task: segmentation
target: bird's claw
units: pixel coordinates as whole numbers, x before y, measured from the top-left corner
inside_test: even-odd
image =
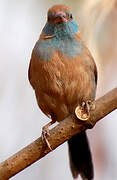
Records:
[[[49,142],[47,138],[48,138],[49,135],[50,137],[49,129],[45,127],[43,127],[42,130],[42,141],[46,142],[46,143],[50,150],[52,150],[52,149]]]
[[[89,119],[90,115],[90,110],[93,110],[95,108],[93,102],[90,100],[89,100],[85,102],[82,102],[82,105],[78,105],[75,110],[75,114],[77,117],[79,119],[83,121],[85,121]]]

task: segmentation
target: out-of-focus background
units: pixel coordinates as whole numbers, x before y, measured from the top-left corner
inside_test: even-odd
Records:
[[[68,5],[72,10],[74,17],[78,24],[83,38],[91,52],[96,62],[98,68],[99,76],[98,82],[97,97],[101,96],[111,89],[117,86],[117,9],[117,0],[62,0],[22,0],[18,1],[14,0],[0,0],[0,120],[0,161],[4,160],[16,152],[30,143],[41,135],[41,129],[48,121],[47,117],[40,111],[37,105],[34,93],[28,81],[27,75],[31,52],[38,37],[46,21],[46,16],[48,8],[55,4],[60,3]],[[117,178],[117,120],[117,111],[110,114],[97,124],[93,129],[88,131],[95,167],[95,180],[116,180]],[[42,159],[10,179],[15,180],[49,180],[47,179],[56,180],[65,179],[72,180],[72,177],[69,168],[67,142]]]

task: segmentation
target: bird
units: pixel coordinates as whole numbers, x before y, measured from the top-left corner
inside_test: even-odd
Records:
[[[74,113],[77,106],[84,110],[88,114],[90,110],[90,102],[93,102],[95,99],[97,83],[97,69],[96,64],[81,35],[79,28],[74,19],[70,8],[63,4],[58,4],[53,6],[48,10],[47,17],[47,22],[42,30],[41,34],[34,47],[32,51],[29,67],[28,74],[29,81],[31,85],[35,92],[37,103],[42,112],[49,117],[50,117],[51,121],[42,128],[42,136],[51,150],[51,146],[47,138],[49,134],[49,127],[56,122],[60,122],[70,115]],[[82,132],[72,137],[68,142],[70,168],[74,179],[78,178],[79,174],[83,180],[92,180],[94,176],[94,171],[91,152],[88,139],[85,131]]]

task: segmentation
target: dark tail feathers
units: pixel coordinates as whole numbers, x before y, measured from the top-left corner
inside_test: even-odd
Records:
[[[83,180],[93,180],[93,167],[91,154],[86,133],[85,131],[82,132],[74,136],[68,141],[69,151],[70,162],[70,166],[72,173],[73,177],[76,178],[78,177],[78,174],[80,174]]]

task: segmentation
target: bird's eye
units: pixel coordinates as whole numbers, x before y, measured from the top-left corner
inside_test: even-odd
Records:
[[[71,20],[73,18],[71,13],[69,17],[70,17]]]
[[[51,16],[48,16],[48,20],[49,22],[51,18],[49,17]]]

